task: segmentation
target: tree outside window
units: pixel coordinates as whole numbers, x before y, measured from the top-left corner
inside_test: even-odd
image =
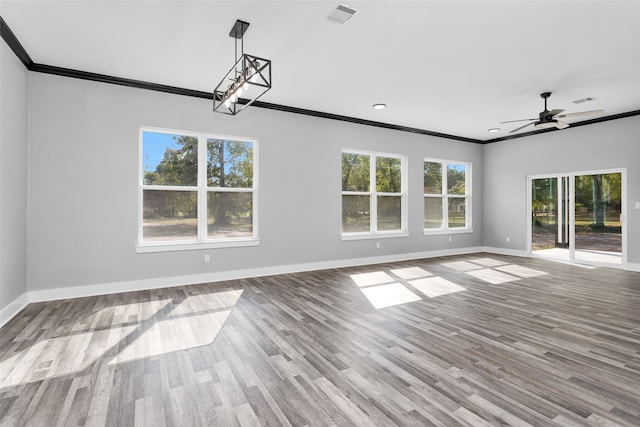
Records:
[[[424,226],[425,232],[442,230],[467,229],[471,228],[470,205],[470,163],[441,160],[425,159],[424,164]]]
[[[141,190],[142,207],[139,243],[174,243],[220,241],[255,237],[255,223],[254,200],[255,195],[254,170],[254,156],[255,142],[195,134],[176,133],[141,130],[142,177]]]
[[[351,151],[343,151],[342,156],[342,229],[343,235],[354,234],[370,234],[390,232],[404,232],[406,226],[404,202],[405,202],[404,182],[405,176],[405,157],[398,155]]]

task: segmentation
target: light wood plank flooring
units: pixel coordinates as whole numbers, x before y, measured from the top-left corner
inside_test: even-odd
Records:
[[[313,426],[462,425],[567,426],[640,425],[640,274],[605,268],[588,269],[537,259],[527,259],[485,254],[478,254],[310,272],[31,304],[0,330],[0,426],[128,426]]]

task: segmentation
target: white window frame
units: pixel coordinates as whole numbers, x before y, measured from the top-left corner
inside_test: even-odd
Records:
[[[138,156],[138,234],[135,249],[137,253],[162,252],[236,247],[257,246],[260,242],[258,230],[258,140],[254,138],[170,129],[150,127],[139,127]],[[150,132],[193,137],[198,138],[198,163],[197,186],[180,186],[150,185],[144,184],[143,132]],[[196,191],[197,193],[198,230],[197,239],[191,240],[147,242],[143,241],[143,190],[182,191]],[[215,139],[246,142],[253,143],[253,167],[252,188],[207,187],[207,139]],[[209,239],[207,231],[207,197],[209,192],[252,192],[252,237]]]
[[[424,163],[428,162],[441,164],[442,178],[442,187],[441,194],[433,194],[423,193],[423,235],[445,234],[466,233],[473,232],[472,221],[472,166],[471,162],[449,160],[429,158],[423,158],[423,181],[424,179]],[[441,227],[437,228],[424,228],[424,201],[427,197],[432,198],[441,198],[442,202],[442,220]],[[448,189],[447,174],[449,165],[465,165],[465,195],[448,195]],[[448,227],[448,211],[449,199],[458,198],[465,199],[465,227]]]
[[[342,196],[349,195],[362,195],[369,196],[370,204],[369,210],[370,214],[370,230],[367,232],[342,232],[343,223],[341,219],[340,224],[341,240],[352,240],[385,238],[408,237],[407,224],[407,155],[367,151],[352,149],[342,149],[340,163],[342,165],[342,158],[343,154],[350,154],[365,155],[369,156],[370,165],[369,166],[370,177],[369,192],[350,191],[341,191],[341,208],[342,206]],[[401,163],[401,193],[376,192],[376,157],[387,157],[400,159]],[[377,196],[401,196],[401,226],[400,230],[389,230],[377,231]],[[342,190],[342,178],[340,184]]]

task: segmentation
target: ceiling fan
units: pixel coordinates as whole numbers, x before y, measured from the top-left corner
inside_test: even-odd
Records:
[[[596,110],[564,114],[560,114],[566,110],[560,109],[556,109],[549,111],[547,108],[547,100],[550,96],[552,92],[544,92],[539,95],[544,99],[544,111],[539,113],[539,118],[524,119],[501,122],[502,123],[509,123],[525,121],[529,121],[532,123],[528,123],[509,132],[509,133],[513,133],[534,124],[534,128],[539,129],[552,128],[563,129],[568,127],[570,125],[559,120],[559,118],[570,118],[580,116],[596,114],[604,112],[604,110]]]

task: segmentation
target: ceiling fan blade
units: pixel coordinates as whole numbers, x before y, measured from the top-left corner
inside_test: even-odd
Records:
[[[561,113],[566,110],[560,109],[556,109],[552,110],[545,116],[549,117],[553,117]]]
[[[557,119],[556,128],[559,129],[564,129],[570,126],[569,125],[569,124],[562,122],[558,120]]]
[[[534,124],[534,122],[530,123],[529,123],[515,129],[509,132],[509,133],[513,133],[518,131],[526,127],[530,126]]]
[[[604,110],[594,110],[590,111],[587,111],[558,115],[557,118],[570,118],[575,117],[588,115],[599,114],[604,112]]]
[[[524,121],[532,121],[539,120],[536,118],[533,118],[529,119],[525,119],[515,120],[499,122],[502,124],[507,123],[519,122]]]

